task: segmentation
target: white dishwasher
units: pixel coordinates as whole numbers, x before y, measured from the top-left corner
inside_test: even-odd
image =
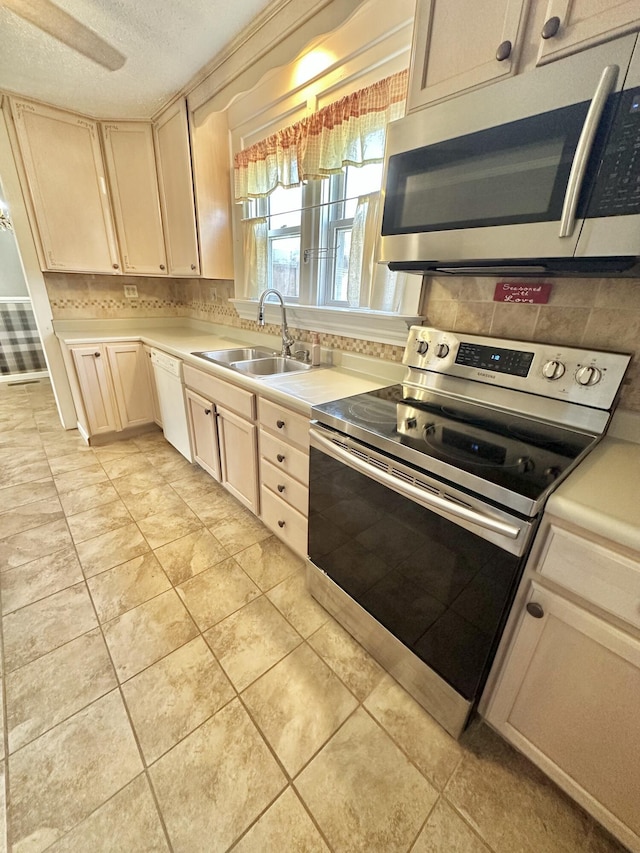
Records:
[[[158,399],[162,420],[162,426],[165,438],[189,461],[193,463],[193,458],[185,402],[182,375],[182,361],[161,351],[152,349],[151,356]]]

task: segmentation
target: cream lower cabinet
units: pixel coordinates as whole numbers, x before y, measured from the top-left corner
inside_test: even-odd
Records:
[[[256,414],[255,394],[190,366],[185,364],[184,371],[189,420],[196,461],[256,515],[259,513],[259,493]]]
[[[81,398],[80,402],[86,417],[85,427],[89,436],[98,435],[142,426],[154,422],[152,390],[143,345],[139,342],[129,342],[118,344],[107,344],[99,342],[90,345],[69,347],[75,367]]]
[[[271,401],[261,398],[259,404],[260,438],[261,516],[264,523],[295,552],[304,558],[307,553],[308,501],[309,448],[309,419]]]
[[[631,625],[627,631],[623,621],[629,612],[640,616],[640,564],[610,549],[608,573],[603,562],[604,550],[600,544],[581,539],[575,553],[565,563],[570,585],[585,601],[584,606],[571,590],[566,595],[545,585],[545,563],[551,566],[556,585],[562,571],[554,538],[564,547],[566,531],[553,525],[546,527],[543,554],[534,574],[525,575],[526,595],[520,598],[520,613],[486,715],[491,725],[546,773],[631,850],[640,852],[640,740],[638,733],[640,698],[640,632]],[[600,614],[587,602],[602,597],[604,609]],[[584,578],[583,589],[576,590],[577,568]],[[626,612],[616,614],[616,602],[621,602]]]

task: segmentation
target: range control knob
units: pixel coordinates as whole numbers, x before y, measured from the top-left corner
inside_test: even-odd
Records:
[[[416,350],[418,354],[422,355],[426,354],[429,348],[429,343],[424,340],[418,340],[416,346]]]
[[[405,420],[405,424],[407,429],[415,429],[417,426],[417,419],[414,417],[410,417]]]
[[[445,358],[448,354],[450,349],[448,345],[444,343],[441,343],[436,346],[435,353],[438,358]]]
[[[550,380],[558,380],[564,375],[566,368],[564,364],[557,360],[550,360],[544,364],[542,370],[543,376]]]
[[[527,456],[523,456],[518,458],[516,463],[518,468],[521,473],[529,473],[535,469],[535,463],[531,458]]]
[[[576,382],[580,385],[585,386],[591,386],[596,384],[601,380],[602,376],[601,370],[593,366],[587,365],[579,368],[575,375]]]

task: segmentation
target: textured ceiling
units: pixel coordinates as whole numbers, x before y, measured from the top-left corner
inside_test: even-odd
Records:
[[[108,0],[55,0],[58,6],[92,29],[127,58],[123,67],[116,71],[108,71],[5,9],[0,1],[0,89],[16,93],[96,117],[148,118],[178,91],[229,42],[251,23],[254,17],[268,5],[268,0]]]

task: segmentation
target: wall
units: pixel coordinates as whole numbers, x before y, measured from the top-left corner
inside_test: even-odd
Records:
[[[28,293],[13,231],[0,230],[0,297],[27,297]]]

